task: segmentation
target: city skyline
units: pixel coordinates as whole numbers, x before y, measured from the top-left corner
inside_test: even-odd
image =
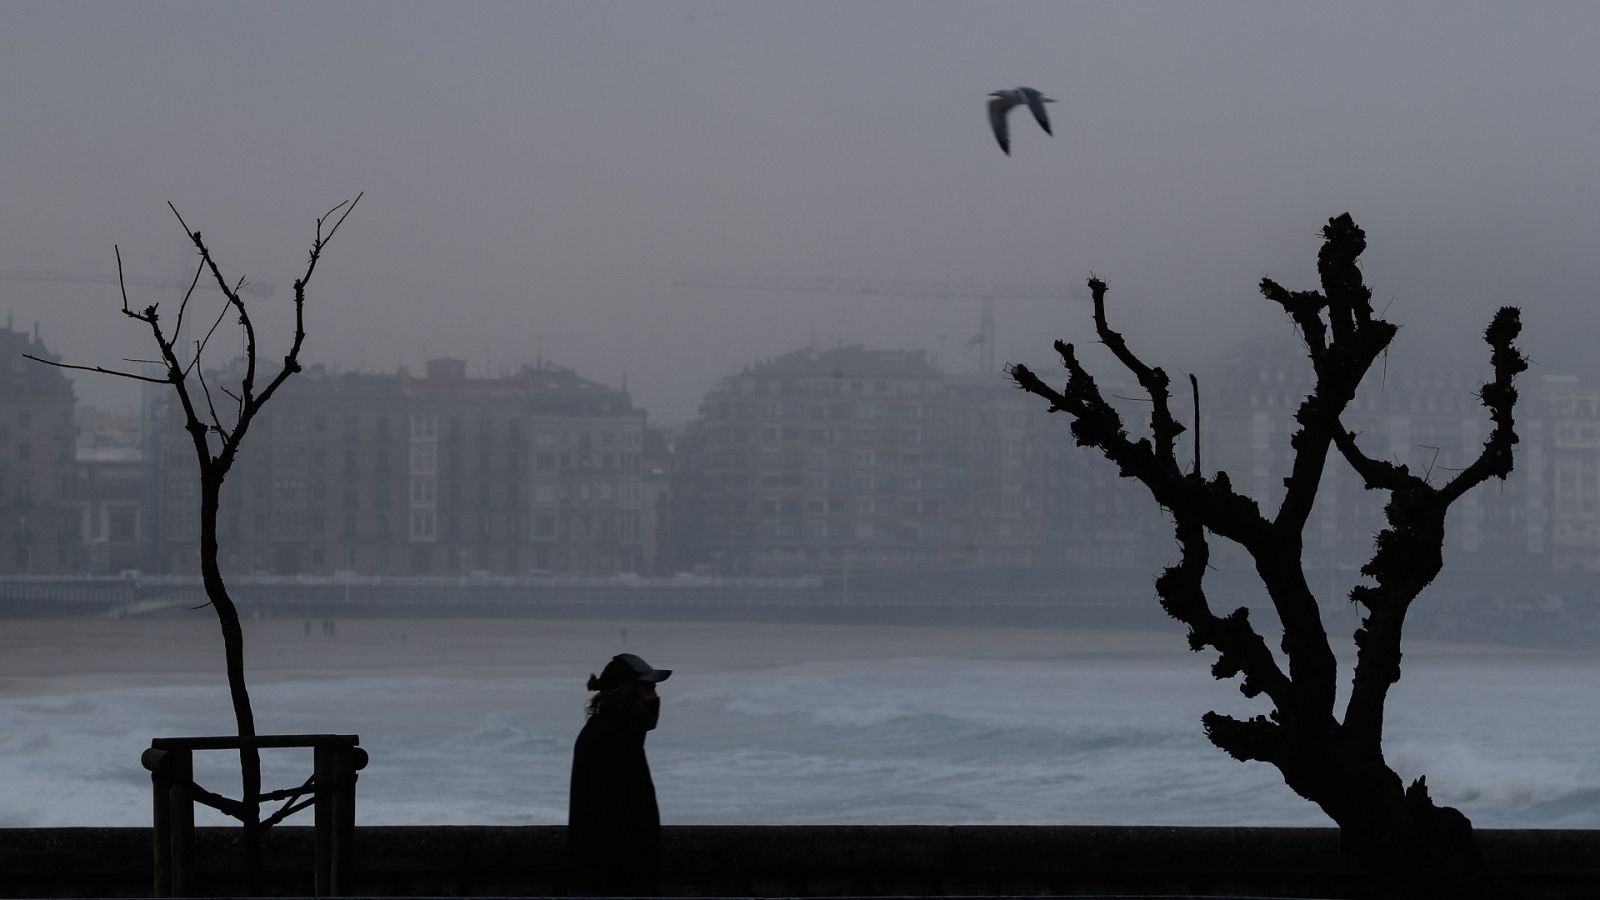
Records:
[[[628,393],[540,359],[493,379],[475,377],[461,359],[432,359],[422,372],[335,372],[316,365],[292,379],[255,432],[224,495],[223,537],[229,568],[238,572],[394,574],[691,572],[765,575],[836,575],[838,571],[1110,567],[1137,570],[1161,558],[1168,540],[1161,518],[1093,455],[1073,446],[1062,419],[1035,411],[1001,376],[943,371],[927,352],[852,346],[798,349],[724,373],[708,390],[695,420],[663,429]],[[1493,498],[1469,499],[1449,537],[1477,572],[1494,565],[1551,571],[1600,568],[1600,541],[1589,522],[1600,488],[1582,475],[1597,450],[1586,442],[1597,408],[1594,389],[1576,376],[1544,376],[1524,389],[1523,475]],[[34,416],[41,424],[69,414],[77,430],[75,487],[62,495],[81,515],[93,571],[185,571],[182,540],[172,540],[195,518],[181,430],[153,416],[108,415],[78,404],[75,410]],[[1264,504],[1276,501],[1293,410],[1310,384],[1309,363],[1292,347],[1248,358],[1234,356],[1199,374],[1207,410],[1200,435],[1208,459]],[[1348,426],[1386,442],[1387,454],[1422,471],[1452,471],[1473,448],[1484,420],[1475,395],[1482,366],[1395,366],[1363,387],[1349,413]],[[1315,564],[1353,571],[1365,554],[1382,508],[1345,473],[1332,471],[1306,546]],[[626,534],[610,563],[584,562],[570,536]],[[625,418],[562,419],[560,396],[586,396]],[[597,482],[574,454],[591,449],[600,457],[626,449]],[[1110,388],[1135,425],[1142,409],[1114,379]],[[29,362],[18,375],[48,373],[51,383],[66,384],[63,371]],[[138,533],[165,533],[157,563]],[[32,335],[12,330],[7,339],[48,354]],[[0,404],[0,423],[17,416],[21,396]],[[177,467],[150,462],[158,445]],[[157,494],[136,486],[156,477],[165,485]]]

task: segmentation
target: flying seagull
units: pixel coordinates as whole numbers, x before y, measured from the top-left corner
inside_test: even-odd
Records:
[[[1007,115],[1013,107],[1025,104],[1046,134],[1053,134],[1044,103],[1057,102],[1052,98],[1044,97],[1041,92],[1027,86],[991,92],[988,108],[990,122],[995,136],[1003,152],[1009,155],[1010,145]]]

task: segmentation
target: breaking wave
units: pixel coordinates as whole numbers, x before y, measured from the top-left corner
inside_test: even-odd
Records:
[[[1323,814],[1291,793],[1269,766],[1237,764],[1206,743],[1198,722],[1204,710],[1249,702],[1186,666],[1109,661],[1103,653],[1050,659],[881,658],[748,668],[708,666],[683,671],[665,688],[662,724],[649,741],[664,820],[670,823],[856,823],[1325,825]],[[357,732],[372,758],[358,785],[360,822],[371,824],[547,824],[564,822],[571,742],[583,720],[582,695],[567,676],[473,679],[396,674],[305,678],[256,686],[257,718],[277,732]],[[1555,674],[1537,658],[1473,662],[1472,677],[1445,667],[1410,678],[1391,700],[1388,757],[1406,780],[1425,774],[1435,799],[1461,808],[1480,827],[1600,827],[1600,766],[1592,755],[1600,720],[1589,699],[1600,689],[1600,665],[1568,666]],[[149,819],[149,783],[138,757],[153,735],[228,733],[231,724],[223,690],[198,683],[0,698],[0,826],[140,825]],[[269,788],[298,784],[309,772],[309,752],[265,754]],[[205,784],[224,791],[237,782],[234,757],[218,752],[196,766]],[[1474,682],[1498,685],[1493,694],[1472,691]]]

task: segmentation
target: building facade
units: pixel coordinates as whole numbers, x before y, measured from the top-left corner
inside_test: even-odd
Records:
[[[1001,374],[953,375],[938,371],[921,352],[841,347],[788,353],[719,380],[705,395],[699,419],[668,432],[651,431],[627,394],[553,366],[531,365],[498,378],[469,377],[461,360],[433,360],[422,375],[333,373],[313,367],[288,381],[255,422],[226,485],[218,530],[228,573],[421,575],[618,574],[818,575],[842,580],[874,573],[1019,569],[1150,571],[1174,555],[1170,525],[1143,487],[1073,440],[1066,415],[1049,415]],[[10,361],[0,372],[0,575],[198,571],[198,481],[192,448],[167,390],[151,389],[141,424],[79,421],[66,372],[22,358],[22,352],[49,357],[36,335],[0,331]],[[1600,390],[1574,377],[1548,377],[1521,384],[1515,472],[1462,497],[1447,521],[1447,577],[1600,571]],[[1251,352],[1204,376],[1198,446],[1206,473],[1222,469],[1270,515],[1290,468],[1295,410],[1312,385],[1306,359]],[[1367,451],[1443,484],[1477,455],[1490,423],[1475,393],[1486,372],[1468,368],[1375,371],[1343,418]],[[1305,564],[1344,584],[1370,556],[1387,495],[1365,489],[1336,455],[1331,456],[1305,536]],[[1101,386],[1136,435],[1149,412],[1135,389],[1106,381]],[[1213,562],[1220,569],[1246,564],[1218,541]],[[1193,428],[1179,439],[1181,460],[1197,448]]]
[[[86,567],[85,550],[80,533],[80,515],[75,458],[74,388],[62,369],[25,358],[24,354],[55,360],[39,336],[7,328],[0,332],[0,575],[73,574]]]
[[[1093,519],[1082,502],[1089,466],[1072,454],[1065,421],[1045,416],[1000,374],[952,376],[935,369],[921,351],[872,350],[853,346],[790,353],[720,380],[712,387],[678,448],[669,527],[678,538],[676,565],[719,574],[760,575],[818,574],[845,577],[847,572],[1062,566],[1065,534],[1074,534],[1095,545],[1117,530]]]
[[[1492,424],[1477,392],[1490,373],[1486,361],[1482,369],[1432,368],[1376,370],[1369,375],[1340,420],[1368,456],[1400,464],[1441,486],[1478,456]],[[1280,506],[1293,461],[1292,435],[1299,427],[1294,415],[1314,384],[1311,363],[1301,355],[1241,354],[1202,383],[1211,385],[1202,412],[1202,441],[1206,471],[1227,470],[1235,486],[1256,499],[1269,516]],[[1446,535],[1447,570],[1539,570],[1549,567],[1552,488],[1548,479],[1549,393],[1540,382],[1524,383],[1516,411],[1517,448],[1514,474],[1505,482],[1494,480],[1463,496],[1451,507]],[[1305,536],[1304,557],[1309,566],[1355,571],[1372,556],[1374,536],[1387,525],[1382,511],[1388,492],[1367,490],[1338,452],[1331,450]]]
[[[624,393],[551,366],[530,366],[502,378],[468,378],[461,360],[429,361],[425,376],[330,373],[313,368],[285,383],[251,428],[224,492],[219,531],[225,571],[270,574],[519,575],[534,571],[597,575],[636,571],[642,559],[639,480],[644,416]],[[163,567],[168,571],[194,571],[197,564],[198,482],[193,453],[169,406],[162,467]]]
[[[78,410],[78,431],[76,443],[77,493],[81,508],[80,540],[82,544],[84,572],[94,575],[111,575],[143,570],[150,564],[145,557],[147,526],[143,516],[151,473],[145,456],[143,420],[134,416],[121,417],[91,410]]]
[[[1569,376],[1545,379],[1546,406],[1550,423],[1549,446],[1549,475],[1553,490],[1549,509],[1550,563],[1556,572],[1600,572],[1600,390]]]

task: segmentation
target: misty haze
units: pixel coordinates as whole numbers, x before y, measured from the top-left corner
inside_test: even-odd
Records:
[[[1156,578],[1180,560],[1173,509],[1073,429],[1079,413],[1018,388],[1018,368],[1069,394],[1056,339],[1068,342],[1135,440],[1148,434],[1153,400],[1097,329],[1090,277],[1106,279],[1109,325],[1171,379],[1173,478],[1226,476],[1268,516],[1289,506],[1305,397],[1320,388],[1316,338],[1262,283],[1324,290],[1329,222],[1347,211],[1365,232],[1359,264],[1373,315],[1399,326],[1336,419],[1368,455],[1438,488],[1469,468],[1499,432],[1483,400],[1502,371],[1484,332],[1501,307],[1520,308],[1512,468],[1455,501],[1442,533],[1442,569],[1404,617],[1405,660],[1382,719],[1382,761],[1482,828],[1600,828],[1600,366],[1594,235],[1600,232],[1600,9],[1585,5],[1352,4],[686,3],[8,5],[0,10],[0,155],[6,171],[0,303],[0,828],[150,824],[150,775],[138,762],[153,737],[236,734],[213,584],[203,580],[206,477],[220,480],[215,562],[243,622],[244,664],[261,733],[361,735],[360,825],[563,825],[587,677],[624,651],[673,669],[649,752],[663,824],[1330,825],[1271,765],[1228,758],[1200,724],[1208,710],[1247,720],[1273,708],[1214,671],[1156,599]],[[1348,702],[1369,567],[1391,496],[1337,448],[1293,544]],[[1278,610],[1260,566],[1210,519],[1204,587],[1219,617],[1240,606],[1287,671]],[[195,421],[216,453],[244,413],[254,349],[260,389],[291,359],[226,469],[197,467]],[[1049,95],[1048,130],[1017,93],[1000,143],[985,104],[1022,85]],[[238,791],[239,757],[204,759],[198,779]],[[345,211],[304,288],[304,344],[295,343],[297,278]],[[300,762],[262,754],[264,781],[300,783]],[[167,348],[197,397],[190,409],[168,380]],[[200,235],[231,296],[202,264]]]

